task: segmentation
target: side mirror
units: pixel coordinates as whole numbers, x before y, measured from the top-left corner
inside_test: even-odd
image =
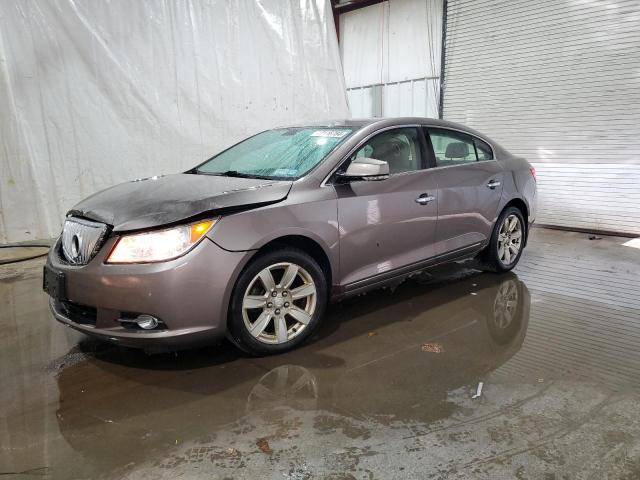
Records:
[[[389,167],[387,162],[371,158],[361,157],[353,160],[345,172],[337,174],[339,179],[344,182],[359,180],[372,181],[377,181],[386,179],[389,175]]]

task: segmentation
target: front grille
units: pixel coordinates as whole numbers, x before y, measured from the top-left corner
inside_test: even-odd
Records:
[[[59,301],[60,308],[65,317],[78,324],[95,326],[97,319],[97,309],[94,307],[87,306],[67,301]]]
[[[65,222],[61,238],[62,250],[65,259],[70,263],[74,265],[85,265],[93,258],[101,246],[105,238],[107,231],[107,225],[78,218],[72,217],[68,217]]]

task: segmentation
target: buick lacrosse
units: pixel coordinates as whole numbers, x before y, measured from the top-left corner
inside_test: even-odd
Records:
[[[328,302],[401,281],[414,273],[439,264],[473,258],[485,269],[500,273],[512,269],[521,257],[536,210],[536,172],[526,160],[515,156],[481,133],[452,122],[423,118],[398,118],[378,120],[351,120],[269,130],[246,139],[184,173],[149,178],[117,185],[86,198],[67,213],[62,233],[47,257],[43,281],[54,317],[69,327],[119,344],[146,348],[182,346],[226,337],[243,350],[258,355],[283,352],[301,344],[320,323]]]

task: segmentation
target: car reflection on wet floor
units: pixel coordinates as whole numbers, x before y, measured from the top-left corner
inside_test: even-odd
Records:
[[[251,411],[272,410],[280,406],[296,409],[336,410],[357,416],[377,415],[431,422],[451,414],[452,405],[447,403],[447,392],[466,385],[475,385],[485,374],[501,365],[519,349],[525,334],[529,311],[529,292],[514,274],[502,276],[480,276],[451,284],[446,293],[426,292],[423,286],[411,285],[385,298],[364,303],[353,301],[334,312],[329,319],[340,323],[336,331],[320,331],[319,338],[302,351],[268,359],[228,359],[217,365],[210,365],[211,350],[185,353],[178,358],[143,357],[141,352],[123,352],[114,347],[101,352],[96,362],[84,362],[62,370],[57,380],[62,400],[58,413],[60,430],[77,449],[90,456],[92,444],[85,434],[75,438],[74,432],[93,426],[110,429],[104,418],[118,424],[144,414],[153,425],[161,424],[169,436],[162,441],[169,442],[190,417],[200,419],[190,432],[205,435]],[[140,453],[139,436],[126,433],[118,444],[123,461],[131,451],[133,461]],[[422,341],[439,341],[445,350],[440,354],[427,354],[420,349]],[[350,356],[324,353],[329,344],[342,344],[351,352]],[[94,456],[101,457],[104,449],[101,436],[96,436]],[[194,394],[201,395],[207,400],[184,408]],[[124,365],[147,369],[141,379],[136,373]],[[430,405],[428,409],[411,408],[417,401]],[[367,335],[371,328],[379,329],[374,337]],[[422,321],[424,312],[429,312],[430,321]],[[157,361],[163,362],[163,369],[158,368]],[[182,413],[172,412],[178,406]],[[128,446],[123,439],[131,438]],[[224,352],[232,357],[234,352]]]
[[[21,472],[37,468],[52,478],[193,478],[441,478],[449,474],[464,478],[525,475],[537,477],[549,472],[634,474],[639,468],[638,449],[638,300],[626,292],[640,284],[637,274],[629,272],[614,243],[594,245],[566,233],[537,230],[517,272],[503,275],[482,274],[465,265],[444,269],[406,281],[393,292],[381,290],[332,306],[324,324],[306,346],[286,354],[267,358],[248,358],[229,345],[152,356],[83,338],[53,322],[48,315],[45,296],[39,292],[38,264],[6,273],[0,280],[3,328],[0,375],[3,382],[0,472]],[[602,274],[599,292],[581,289],[579,283],[591,284]],[[612,282],[619,284],[617,296],[611,296],[606,287]],[[479,381],[485,385],[480,397],[473,400]],[[603,459],[597,466],[588,466],[593,455]],[[633,251],[631,261],[640,266],[640,256]],[[563,269],[551,269],[561,261]]]

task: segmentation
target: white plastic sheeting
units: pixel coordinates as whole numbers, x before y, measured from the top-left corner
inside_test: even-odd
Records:
[[[57,236],[66,210],[84,197],[110,185],[140,177],[182,171],[245,136],[273,126],[329,118],[343,118],[349,115],[331,8],[328,0],[187,0],[181,1],[1,0],[0,13],[0,243]]]

